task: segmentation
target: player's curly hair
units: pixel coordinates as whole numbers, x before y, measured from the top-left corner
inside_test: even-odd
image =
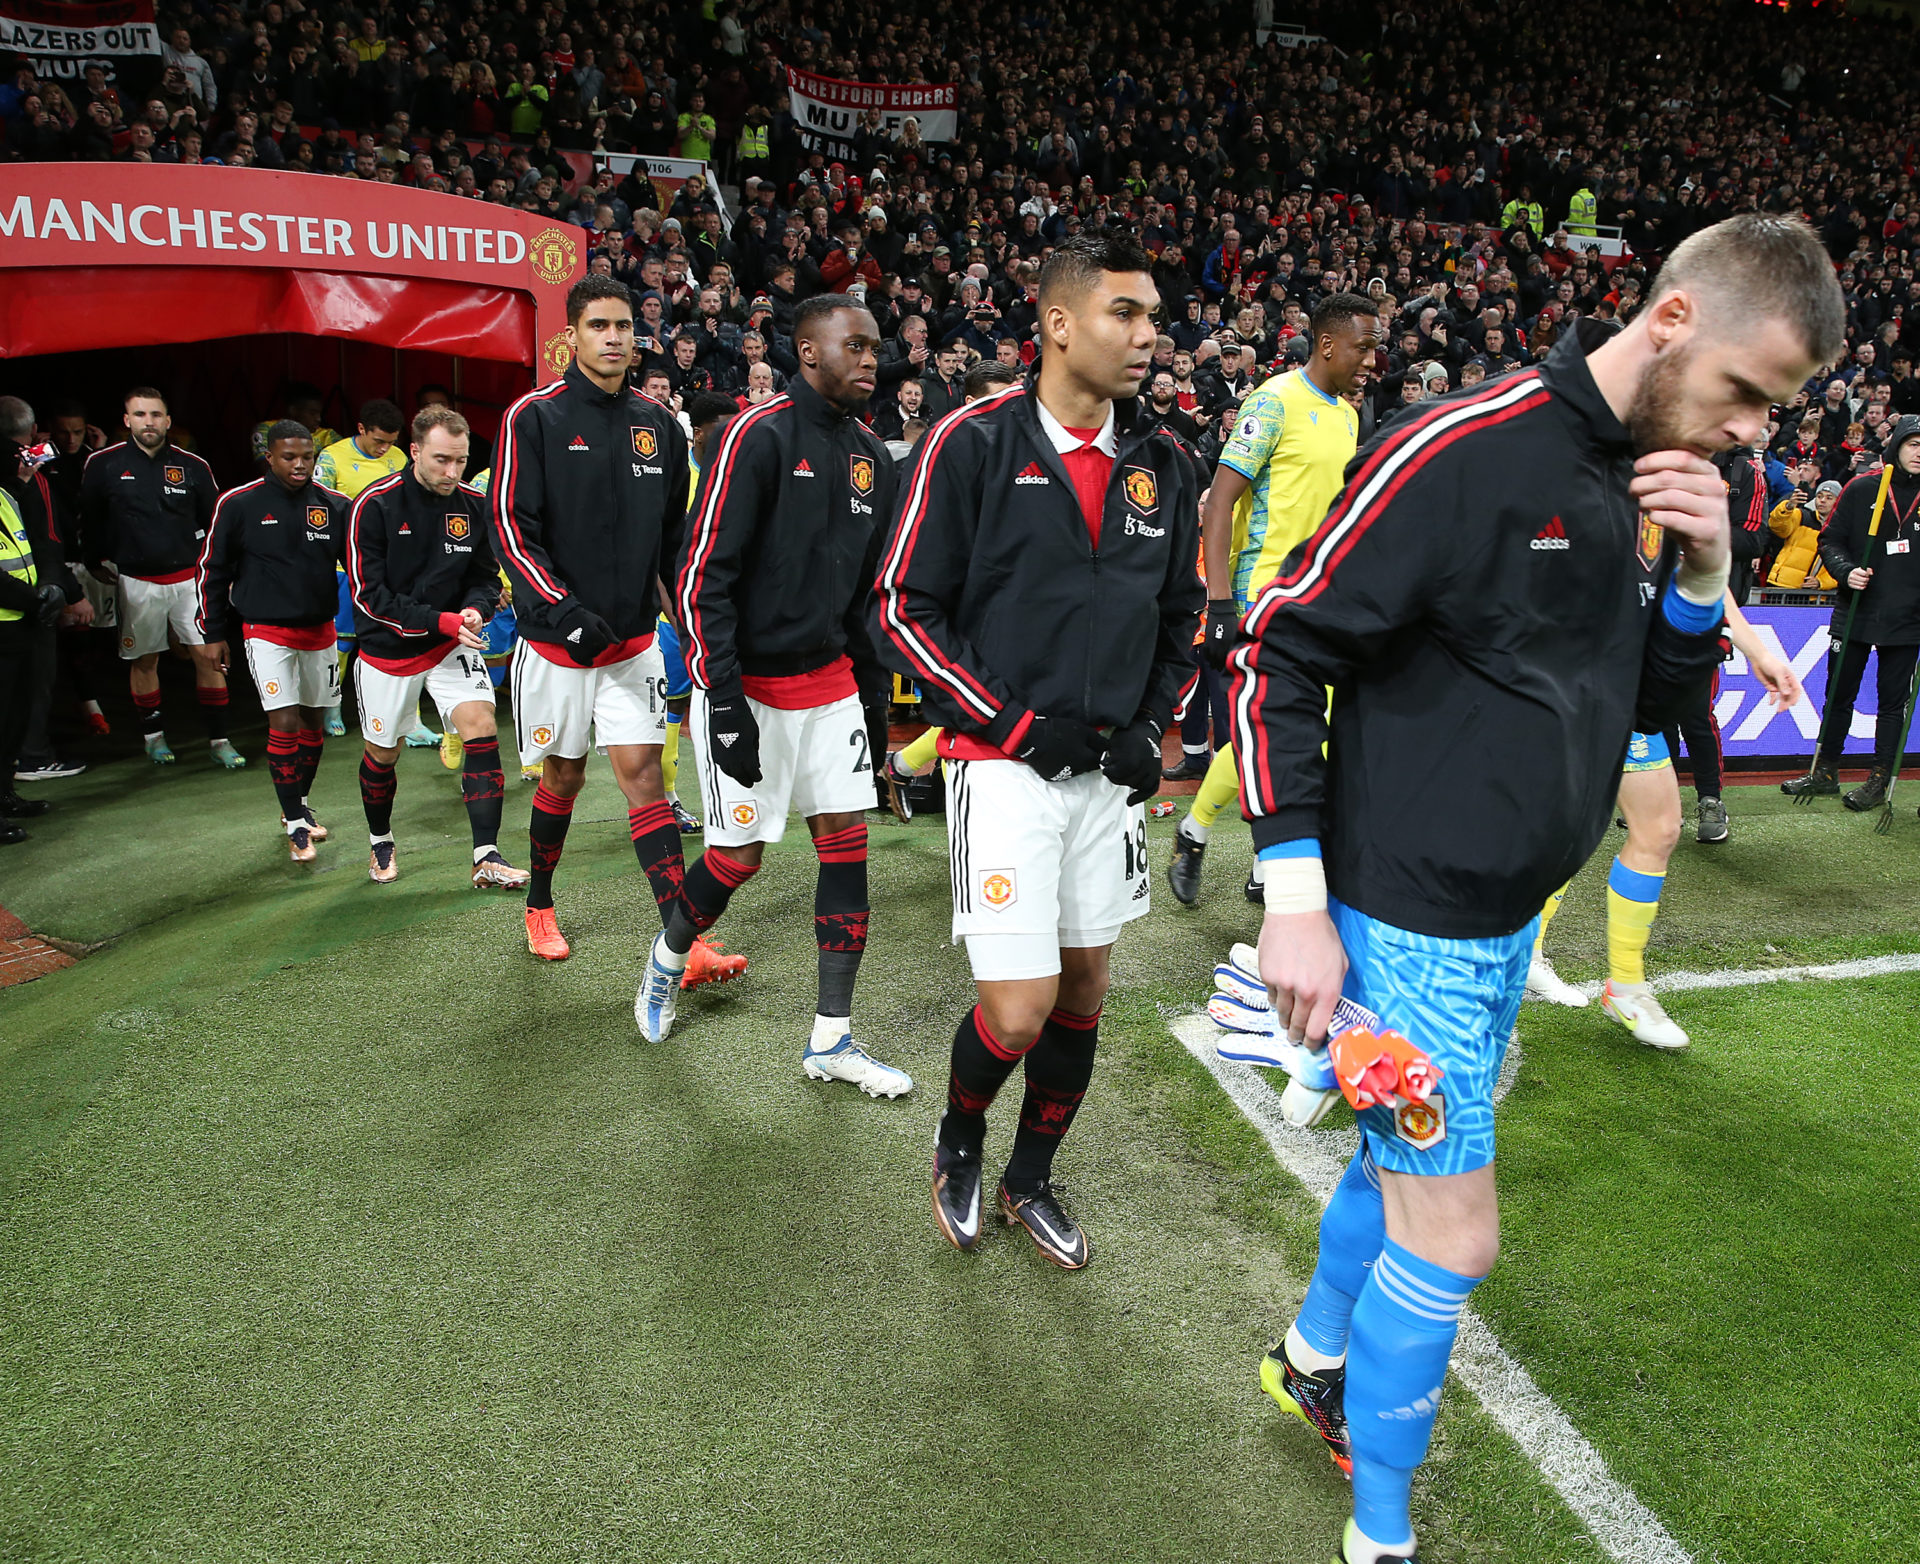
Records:
[[[588,306],[594,301],[603,299],[623,301],[633,309],[633,297],[630,289],[618,279],[606,275],[590,274],[573,285],[566,297],[566,317],[569,325],[576,325]]]

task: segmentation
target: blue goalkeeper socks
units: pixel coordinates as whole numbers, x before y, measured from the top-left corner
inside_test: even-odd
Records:
[[[1299,1366],[1315,1372],[1341,1360],[1347,1355],[1350,1323],[1356,1302],[1385,1240],[1383,1210],[1378,1173],[1371,1162],[1364,1139],[1332,1196],[1321,1222],[1318,1260],[1294,1329],[1309,1348],[1327,1362],[1304,1363]]]
[[[1387,1239],[1353,1310],[1344,1402],[1353,1444],[1354,1522],[1367,1536],[1391,1547],[1412,1540],[1409,1501],[1413,1473],[1425,1458],[1461,1310],[1481,1278],[1458,1275]]]

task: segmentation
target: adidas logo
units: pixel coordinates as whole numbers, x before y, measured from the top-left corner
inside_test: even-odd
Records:
[[[1570,549],[1570,542],[1561,519],[1556,515],[1550,521],[1531,541],[1530,548],[1536,551],[1564,551]]]
[[[568,644],[578,645],[582,643],[583,631],[579,627],[566,638]]]
[[[566,448],[571,451],[587,451],[591,448],[582,436],[576,435]]]
[[[1048,485],[1051,480],[1036,462],[1030,462],[1014,480],[1016,485]]]
[[[810,478],[814,476],[813,470],[807,460],[803,457],[793,469],[793,476]]]

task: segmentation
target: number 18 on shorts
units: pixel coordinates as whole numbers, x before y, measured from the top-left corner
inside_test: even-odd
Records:
[[[1060,949],[1112,945],[1124,925],[1151,910],[1144,809],[1126,804],[1126,792],[1097,771],[1059,784],[1045,781],[1028,766],[1011,760],[947,761],[949,846],[954,908],[951,937],[966,941],[974,976],[981,981],[1012,981],[1058,974]]]

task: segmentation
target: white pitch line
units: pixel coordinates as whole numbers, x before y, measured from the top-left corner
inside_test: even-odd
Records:
[[[1920,954],[1896,954],[1821,965],[1760,969],[1730,969],[1706,973],[1678,971],[1651,979],[1655,992],[1683,992],[1812,980],[1853,980],[1920,971]],[[1605,983],[1592,981],[1575,986],[1590,998],[1598,997]]]
[[[1655,1514],[1609,1472],[1603,1459],[1517,1361],[1507,1353],[1477,1314],[1470,1308],[1462,1313],[1451,1368],[1498,1424],[1538,1468],[1611,1559],[1621,1564],[1693,1564],[1692,1556],[1669,1535]],[[1175,1037],[1204,1065],[1263,1136],[1278,1161],[1325,1205],[1357,1146],[1357,1130],[1307,1131],[1287,1124],[1280,1113],[1279,1095],[1253,1067],[1220,1059],[1214,1045],[1220,1031],[1203,1015],[1191,1015],[1170,1023]]]

